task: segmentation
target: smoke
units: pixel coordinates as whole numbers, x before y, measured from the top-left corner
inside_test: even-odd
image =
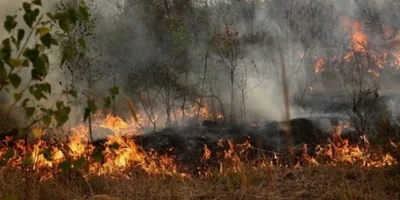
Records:
[[[343,34],[339,29],[333,30],[328,21],[338,15],[343,15],[352,18],[356,16],[357,7],[354,1],[335,2],[331,4],[303,0],[294,2],[291,8],[291,28],[287,20],[288,1],[277,1],[272,4],[265,3],[265,6],[258,6],[254,4],[242,2],[236,3],[225,3],[217,2],[208,8],[207,16],[202,16],[212,22],[206,29],[212,30],[213,26],[224,27],[224,19],[231,18],[234,27],[238,29],[240,37],[249,37],[257,40],[254,44],[250,43],[243,44],[243,56],[238,64],[240,69],[235,78],[239,80],[243,74],[245,63],[254,63],[256,69],[251,68],[244,79],[248,80],[245,97],[247,114],[273,120],[282,120],[283,106],[282,102],[283,96],[280,75],[280,64],[275,45],[281,45],[284,51],[285,65],[287,69],[290,89],[290,97],[295,98],[302,92],[309,92],[309,88],[314,80],[309,77],[313,66],[307,66],[313,62],[303,57],[311,57],[314,52],[310,52],[311,48],[322,51],[323,43],[318,41],[324,34],[339,35]],[[165,53],[162,49],[165,48],[153,34],[140,11],[140,4],[120,2],[123,8],[119,10],[112,5],[107,7],[99,3],[98,9],[99,20],[97,26],[97,32],[99,36],[99,43],[102,44],[107,57],[118,66],[120,84],[125,85],[127,70],[134,68],[140,68],[145,67],[156,59],[162,59]],[[227,106],[230,102],[230,95],[226,83],[227,77],[222,75],[222,71],[215,60],[216,55],[212,55],[214,61],[209,61],[208,77],[212,83],[213,90],[217,93]],[[201,73],[204,63],[204,55],[209,45],[209,40],[203,36],[208,34],[199,30],[199,44],[189,44],[190,53],[187,55],[193,71]],[[293,104],[291,111],[294,117],[300,115],[304,116],[308,111],[301,109]],[[301,10],[318,11],[317,16],[309,16]],[[237,106],[236,114],[241,111],[239,107],[241,99],[239,97],[235,99]],[[309,38],[309,32],[313,29],[318,29],[316,35]],[[240,96],[240,91],[235,89],[236,96]],[[150,14],[146,14],[148,18],[155,17]],[[118,38],[113,35],[118,30]],[[101,10],[106,7],[107,11]],[[196,17],[196,13],[191,13]],[[196,9],[201,10],[198,6]]]
[[[339,93],[325,87],[324,82],[327,77],[315,76],[314,67],[316,57],[329,57],[333,55],[342,55],[347,49],[350,36],[349,27],[343,26],[343,20],[369,20],[364,17],[374,11],[379,14],[380,22],[395,27],[400,27],[396,9],[400,3],[378,0],[365,2],[354,0],[334,1],[330,2],[309,0],[293,1],[215,1],[207,7],[196,3],[185,16],[184,23],[189,32],[190,42],[182,44],[187,52],[178,56],[188,61],[178,68],[189,68],[190,74],[179,77],[181,84],[199,88],[203,74],[205,53],[209,47],[214,30],[221,31],[227,21],[239,31],[241,53],[237,65],[235,92],[235,112],[239,121],[243,109],[241,85],[247,84],[243,90],[248,120],[281,120],[284,112],[280,63],[277,49],[279,45],[283,50],[291,101],[291,117],[303,117],[326,114],[319,110],[304,108],[304,104],[318,91],[328,98]],[[97,48],[101,55],[101,59],[112,65],[110,77],[96,84],[97,91],[104,91],[114,85],[122,87],[122,92],[131,96],[137,106],[142,107],[132,91],[138,86],[132,85],[129,75],[133,70],[143,69],[170,61],[170,51],[178,45],[171,41],[170,33],[166,31],[169,27],[159,27],[161,23],[171,19],[164,9],[158,7],[150,8],[150,2],[137,0],[133,1],[118,0],[112,1],[101,0],[92,5],[91,10],[96,19],[95,32],[97,36],[96,41],[89,41],[88,44]],[[223,102],[225,111],[229,115],[230,93],[229,79],[218,60],[218,55],[210,49],[207,65],[206,92],[217,96]],[[65,86],[59,84],[60,80],[64,83],[64,73],[55,67],[47,79],[53,86],[56,94]],[[1,13],[10,14],[21,6],[22,0],[10,2],[2,0],[0,6]],[[159,115],[159,127],[165,124],[165,109],[159,99],[155,110]],[[400,80],[390,71],[382,71],[382,77],[390,82]],[[121,98],[117,100],[118,112],[126,115],[127,107]],[[43,1],[45,10],[53,8],[55,2]],[[344,85],[343,80],[339,77],[334,84]],[[392,99],[390,105],[394,109],[397,101]],[[386,82],[381,88],[385,89],[392,85]],[[73,113],[73,118],[79,118],[81,113]],[[371,42],[380,43],[379,39],[371,38]],[[3,30],[0,35],[7,35]],[[57,56],[51,58],[56,62]],[[175,103],[181,105],[180,99]],[[0,19],[4,21],[5,14]],[[157,91],[151,91],[152,96]]]
[[[307,117],[313,115],[331,115],[318,110],[303,107],[298,105],[300,101],[306,101],[312,97],[314,91],[318,91],[327,96],[339,95],[336,91],[323,87],[324,77],[315,77],[314,72],[315,58],[321,56],[343,55],[348,47],[348,43],[351,38],[350,30],[351,26],[345,26],[342,20],[369,20],[364,16],[375,12],[379,14],[381,23],[399,27],[399,20],[394,20],[398,15],[394,8],[399,5],[395,2],[381,1],[377,0],[368,2],[352,0],[338,1],[332,2],[304,0],[300,1],[265,1],[261,3],[254,1],[232,1],[228,3],[217,1],[205,8],[196,6],[187,17],[186,23],[197,42],[187,44],[188,54],[180,56],[186,57],[189,62],[190,70],[198,76],[189,76],[189,83],[194,85],[199,83],[204,66],[204,56],[209,46],[210,39],[214,29],[221,31],[227,19],[231,20],[232,24],[238,31],[241,38],[246,40],[241,43],[242,53],[238,63],[238,70],[235,77],[238,82],[247,80],[246,92],[245,96],[247,115],[252,119],[281,120],[284,115],[281,73],[277,44],[283,49],[291,100],[291,108],[292,117]],[[124,87],[127,94],[135,85],[129,85],[128,73],[133,69],[151,67],[155,60],[163,60],[174,44],[161,42],[154,30],[153,19],[157,17],[164,21],[166,16],[155,16],[154,12],[142,11],[144,7],[141,1],[118,1],[117,3],[104,5],[100,2],[96,7],[98,43],[108,60],[117,68],[117,84]],[[230,93],[228,79],[217,60],[218,56],[211,53],[208,62],[207,81],[211,84],[213,92],[222,100],[225,106],[225,111],[229,114]],[[240,116],[241,108],[241,90],[236,86],[235,91],[236,114]],[[399,81],[397,77],[390,72],[383,71],[382,75],[387,80]],[[159,113],[166,113],[162,105],[154,109]],[[335,84],[345,84],[339,75]],[[243,70],[247,67],[248,71],[245,79]],[[209,22],[203,25],[199,18]],[[390,84],[385,83],[382,88],[387,88]],[[329,97],[327,101],[322,104],[330,104]],[[377,42],[371,38],[372,42]]]

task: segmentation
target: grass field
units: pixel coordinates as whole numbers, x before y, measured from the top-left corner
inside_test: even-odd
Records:
[[[86,199],[150,199],[154,200],[193,199],[201,200],[212,199],[219,200],[242,199],[269,199],[274,200],[282,199],[289,200],[310,199],[333,200],[376,200],[380,199],[395,200],[400,199],[400,170],[394,167],[388,168],[366,168],[340,167],[326,167],[295,169],[272,168],[248,170],[238,173],[225,173],[204,179],[184,179],[177,177],[149,175],[137,172],[120,177],[100,176],[82,176],[75,174],[62,174],[53,179],[39,182],[39,178],[13,169],[2,169],[0,173],[0,191],[3,199],[29,199],[33,200],[40,199],[75,199],[79,200]]]

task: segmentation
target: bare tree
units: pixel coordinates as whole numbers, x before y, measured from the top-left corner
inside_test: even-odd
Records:
[[[235,82],[240,92],[241,100],[241,114],[243,122],[247,122],[246,100],[249,92],[258,87],[264,80],[259,77],[259,71],[254,61],[250,61],[249,65],[245,60],[243,64],[243,65],[240,69],[240,78],[238,78]],[[256,73],[257,74],[253,77],[258,77],[256,80],[249,80],[249,77],[251,73],[250,69],[254,69],[252,71]]]
[[[222,32],[217,33],[217,39],[214,45],[213,52],[218,56],[217,61],[220,67],[222,67],[228,75],[229,79],[230,95],[230,121],[235,123],[235,78],[238,67],[238,61],[241,57],[241,52],[239,38],[239,32],[226,20],[224,28]]]
[[[157,106],[157,101],[160,95],[163,88],[163,84],[158,84],[161,78],[158,74],[158,70],[154,67],[147,68],[140,69],[136,68],[130,73],[128,78],[127,87],[132,89],[128,91],[133,93],[135,98],[140,102],[147,117],[150,122],[153,126],[153,130],[156,131],[157,129],[157,122],[156,124],[157,116],[155,110]]]

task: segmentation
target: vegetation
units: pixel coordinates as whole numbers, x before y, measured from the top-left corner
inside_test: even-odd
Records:
[[[390,169],[377,169],[363,170],[352,168],[317,168],[298,171],[286,170],[272,170],[268,172],[262,171],[253,171],[248,176],[247,184],[239,181],[236,174],[228,174],[222,177],[209,180],[189,180],[185,181],[175,178],[149,177],[148,175],[138,174],[132,176],[128,179],[121,177],[111,179],[107,177],[87,177],[86,179],[66,177],[60,177],[56,179],[43,182],[35,180],[31,187],[27,188],[20,174],[9,170],[1,172],[1,191],[7,192],[6,199],[49,199],[53,198],[62,199],[91,199],[102,200],[135,199],[258,199],[286,199],[290,200],[303,199],[341,200],[356,199],[373,199],[377,198],[394,199],[398,198],[400,186],[395,173]],[[28,192],[24,194],[20,194],[21,189]]]
[[[0,148],[0,195],[2,199],[160,199],[374,199],[380,197],[392,199],[400,196],[399,171],[397,166],[382,168],[363,168],[355,162],[337,159],[346,150],[357,149],[361,156],[369,159],[377,152],[400,162],[400,139],[396,113],[380,97],[380,91],[390,86],[384,79],[396,80],[400,66],[399,33],[394,10],[400,6],[396,1],[388,1],[379,5],[373,3],[353,2],[355,8],[345,12],[338,4],[321,1],[256,1],[147,0],[111,1],[108,7],[94,0],[62,0],[47,11],[42,0],[24,1],[15,15],[6,15],[3,25],[6,34],[0,45],[0,136],[2,141]],[[158,154],[157,150],[145,151],[136,140],[118,135],[129,123],[142,132],[149,128],[153,131],[201,122],[249,126],[264,120],[282,120],[286,122],[285,152],[280,155],[283,162],[271,164],[271,158],[262,157],[251,161],[241,157],[249,152],[233,150],[246,144],[233,145],[230,140],[220,155],[225,161],[216,161],[212,168],[206,144],[203,150],[203,158],[194,169],[200,171],[183,173],[172,156]],[[319,167],[300,167],[296,160],[290,120],[292,110],[312,109],[309,103],[319,92],[328,97],[343,94],[347,97],[344,112],[354,130],[347,140],[341,138],[339,128],[331,138],[338,137],[338,141],[329,141],[328,147],[332,152],[321,163],[341,163],[336,167],[321,165],[309,156],[306,144],[300,157]],[[100,144],[97,133],[100,128],[111,130],[115,136]],[[260,152],[265,157],[264,149],[251,148]]]

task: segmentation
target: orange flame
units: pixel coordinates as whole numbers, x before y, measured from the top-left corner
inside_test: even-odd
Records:
[[[315,68],[314,72],[317,73],[324,71],[324,66],[325,62],[323,58],[317,58],[315,66]]]
[[[176,175],[182,177],[190,178],[192,174],[188,174],[178,163],[175,157],[164,154],[158,154],[155,150],[146,151],[139,145],[135,141],[133,137],[128,137],[124,136],[129,127],[136,127],[135,122],[126,122],[122,119],[116,116],[108,115],[102,118],[98,114],[95,119],[95,123],[100,127],[106,127],[113,131],[114,135],[109,135],[106,142],[101,147],[88,144],[88,128],[82,125],[71,128],[71,134],[66,141],[61,142],[38,139],[33,144],[28,144],[23,140],[17,141],[11,150],[6,146],[0,146],[0,159],[13,152],[18,152],[6,162],[8,167],[15,167],[24,170],[28,170],[40,174],[42,180],[46,180],[55,176],[65,167],[66,163],[70,163],[72,168],[79,168],[79,161],[84,158],[84,171],[86,174],[99,175],[120,175],[127,176],[131,170],[138,170],[143,171],[148,174],[159,174]],[[341,163],[362,163],[362,166],[373,167],[380,167],[395,164],[394,158],[387,154],[383,155],[373,155],[377,158],[373,158],[362,150],[358,145],[350,144],[348,139],[343,139],[341,135],[343,129],[349,128],[351,124],[347,123],[345,125],[339,124],[336,128],[330,144],[325,147],[317,146],[317,153],[315,157],[310,156],[308,150],[307,145],[303,145],[303,152],[301,158],[312,165],[323,165],[328,157],[329,159],[329,164],[334,165]],[[204,154],[199,158],[202,163],[211,162],[217,158],[220,173],[233,172],[242,172],[246,167],[261,168],[269,167],[274,163],[268,159],[252,161],[249,157],[249,151],[254,149],[251,144],[249,139],[241,143],[236,144],[231,140],[227,140],[228,146],[224,146],[223,140],[219,140],[216,145],[224,149],[222,152],[216,152],[212,153],[208,146],[204,144]],[[211,168],[207,166],[201,170],[204,178],[211,175]],[[278,159],[277,153],[273,153],[274,156],[273,161]],[[11,138],[7,138],[5,143],[11,142]],[[26,167],[29,160],[31,168]],[[95,157],[99,154],[102,158]],[[325,161],[319,161],[323,157]],[[302,167],[298,162],[297,166]]]

